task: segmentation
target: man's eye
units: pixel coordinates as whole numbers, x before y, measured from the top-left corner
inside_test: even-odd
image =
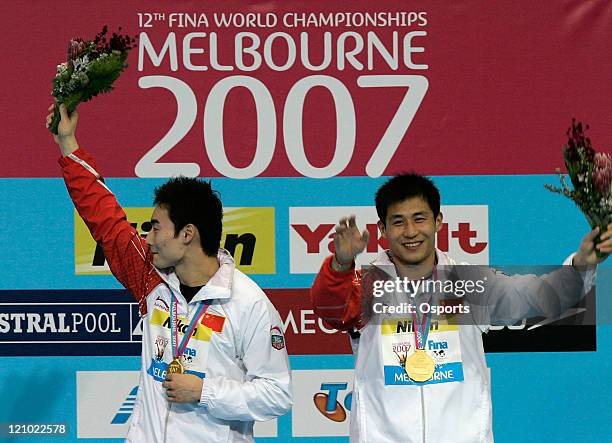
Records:
[[[414,219],[415,222],[420,223],[425,221],[426,219],[423,217],[418,217]]]
[[[393,222],[393,225],[398,226],[402,225],[404,223],[400,220],[397,220]]]

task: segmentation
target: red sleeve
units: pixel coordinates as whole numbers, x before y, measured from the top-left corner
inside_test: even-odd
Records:
[[[68,156],[59,160],[66,186],[74,205],[90,231],[95,241],[101,244],[112,273],[125,288],[129,290],[138,303],[142,315],[146,314],[146,297],[162,280],[152,264],[152,256],[146,242],[130,224],[123,210],[118,203],[114,195],[105,185],[93,159],[84,149],[78,149]]]
[[[362,290],[360,273],[353,268],[343,272],[337,272],[331,268],[332,255],[325,259],[319,272],[316,277],[310,292],[311,300],[316,314],[328,325],[338,330],[348,330],[361,327],[362,311]]]

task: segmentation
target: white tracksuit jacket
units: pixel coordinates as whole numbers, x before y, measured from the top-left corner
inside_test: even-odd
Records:
[[[234,262],[227,251],[219,250],[218,259],[220,268],[188,304],[180,293],[178,279],[174,273],[158,271],[152,264],[152,256],[146,242],[128,222],[124,212],[99,175],[94,160],[81,148],[67,157],[60,159],[66,185],[74,204],[96,241],[102,244],[106,258],[115,277],[129,290],[139,303],[143,329],[140,382],[127,441],[136,443],[195,442],[217,443],[253,442],[253,423],[286,414],[291,407],[292,399],[289,364],[279,315],[264,293],[251,279],[235,268]],[[203,387],[199,404],[168,403],[162,384],[167,366],[172,360],[169,321],[170,302],[172,292],[178,301],[177,311],[181,331],[187,327],[199,304],[206,300],[213,300],[195,330],[182,357],[186,372],[203,378]]]
[[[361,325],[362,282],[361,273],[353,269],[345,272],[336,272],[330,267],[330,256],[324,263],[314,283],[311,294],[316,313],[330,325],[338,329],[359,328],[361,336],[353,347],[356,353],[350,427],[350,442],[356,443],[493,443],[490,379],[483,348],[482,335],[488,328],[487,323],[476,321],[472,324],[452,325],[440,324],[430,331],[426,347],[437,365],[434,381],[419,385],[409,380],[398,362],[399,355],[406,350],[404,356],[412,354],[414,347],[414,335],[409,329],[401,329],[396,321],[370,321]],[[582,274],[567,266],[546,277],[501,275],[491,271],[488,284],[492,285],[486,317],[495,324],[511,324],[518,320],[544,314],[552,319],[577,302],[584,293],[594,285],[595,271],[590,271]],[[373,263],[395,278],[395,269],[387,254],[382,252]],[[556,303],[533,296],[544,287],[539,285],[545,285],[554,290],[564,287],[554,294]],[[445,254],[437,250],[438,266],[456,264]],[[564,264],[571,265],[571,256]],[[405,316],[410,324],[410,314]]]

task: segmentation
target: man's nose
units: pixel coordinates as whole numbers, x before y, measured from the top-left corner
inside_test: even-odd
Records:
[[[410,238],[414,237],[418,235],[418,230],[415,224],[411,221],[407,221],[404,227],[403,234],[406,237]]]

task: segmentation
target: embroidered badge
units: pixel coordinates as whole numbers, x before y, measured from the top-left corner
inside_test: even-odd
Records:
[[[158,336],[157,335],[155,342],[156,348],[156,352],[155,359],[158,361],[162,361],[165,349],[168,343],[168,339],[164,337]]]
[[[271,335],[271,343],[272,347],[278,350],[280,350],[284,348],[285,347],[285,343],[284,338],[281,331],[279,327],[275,326],[273,326],[270,331]]]

